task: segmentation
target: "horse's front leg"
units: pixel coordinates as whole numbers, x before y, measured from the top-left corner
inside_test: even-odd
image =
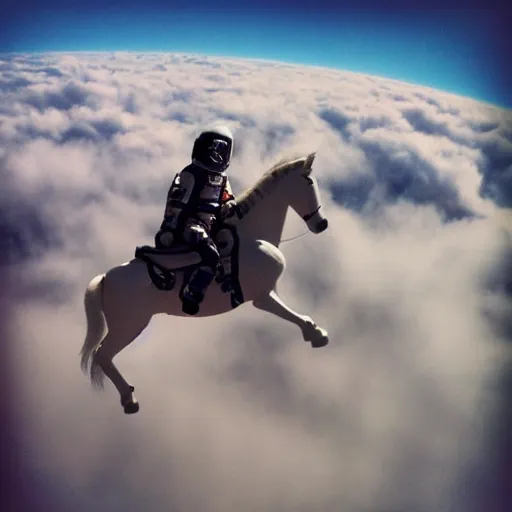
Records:
[[[253,305],[259,309],[273,314],[281,318],[297,325],[301,330],[305,341],[311,342],[313,348],[323,347],[328,344],[328,335],[327,331],[319,327],[310,317],[296,313],[284,303],[274,290],[253,300]]]

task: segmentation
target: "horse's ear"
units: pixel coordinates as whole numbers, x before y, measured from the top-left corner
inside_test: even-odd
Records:
[[[316,152],[312,152],[314,153],[309,154],[306,159],[304,163],[304,173],[305,175],[309,175],[312,171],[312,165],[314,161],[316,154]]]

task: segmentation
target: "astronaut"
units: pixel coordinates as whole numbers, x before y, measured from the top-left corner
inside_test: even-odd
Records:
[[[215,276],[220,258],[219,252],[211,237],[212,231],[220,220],[231,214],[236,202],[226,172],[231,160],[233,148],[233,137],[229,129],[223,125],[202,131],[195,141],[192,152],[192,162],[176,176],[168,192],[164,218],[159,231],[155,238],[156,247],[168,247],[180,244],[184,244],[200,254],[202,260],[200,265],[192,274],[182,293],[182,311],[190,316],[198,313],[200,304],[204,299],[207,290]]]

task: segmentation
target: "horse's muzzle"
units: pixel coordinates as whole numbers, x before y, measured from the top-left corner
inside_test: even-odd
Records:
[[[328,225],[328,220],[324,216],[320,214],[318,210],[309,216],[309,218],[305,219],[309,230],[315,234],[321,233],[327,229]]]
[[[328,220],[325,218],[323,218],[323,219],[318,222],[317,221],[315,232],[316,234],[320,233],[324,231],[328,228]]]

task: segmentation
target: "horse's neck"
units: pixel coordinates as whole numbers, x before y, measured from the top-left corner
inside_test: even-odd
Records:
[[[244,216],[239,222],[241,227],[243,224],[243,236],[267,241],[278,246],[281,239],[288,207],[288,203],[282,189],[283,183],[279,183],[274,190],[265,197],[258,201]]]

